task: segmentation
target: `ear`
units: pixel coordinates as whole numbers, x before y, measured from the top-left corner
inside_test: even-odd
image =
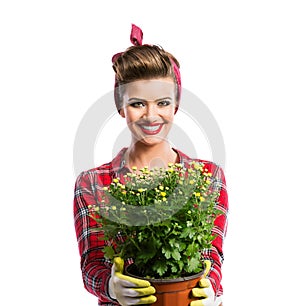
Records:
[[[175,109],[174,112],[174,116],[177,112],[179,107],[179,103],[180,102],[176,101]]]
[[[119,115],[120,113],[121,117],[125,118],[125,116],[124,107],[123,107],[119,110]]]

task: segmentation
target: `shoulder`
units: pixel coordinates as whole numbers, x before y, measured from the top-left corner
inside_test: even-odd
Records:
[[[101,186],[109,185],[115,175],[119,170],[122,163],[123,155],[126,149],[127,148],[123,148],[113,159],[112,161],[103,164],[97,167],[92,168],[81,172],[78,176],[76,180],[76,185],[84,184],[97,185]]]
[[[86,170],[82,171],[77,177],[76,179],[75,186],[76,189],[80,188],[89,188],[89,187],[98,185],[99,186],[109,185],[111,183],[113,174],[112,170],[112,166],[111,162],[109,162],[93,168]]]
[[[110,162],[109,162],[94,168],[93,168],[83,171],[77,176],[76,181],[76,186],[93,185],[97,184],[98,185],[108,185],[111,183],[113,175],[112,167],[112,163]]]

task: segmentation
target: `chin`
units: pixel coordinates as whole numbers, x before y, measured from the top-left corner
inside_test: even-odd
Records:
[[[143,145],[151,146],[160,144],[166,141],[166,138],[158,137],[143,137],[136,141],[139,142],[145,144]]]

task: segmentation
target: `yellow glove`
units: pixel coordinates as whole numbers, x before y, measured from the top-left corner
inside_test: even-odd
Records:
[[[109,281],[109,294],[112,298],[117,300],[122,306],[136,305],[145,304],[152,304],[156,302],[156,298],[153,294],[155,293],[155,289],[148,281],[139,279],[124,275],[123,273],[124,265],[124,261],[119,257],[115,257],[111,272],[111,277]]]
[[[197,287],[192,289],[192,296],[198,298],[200,299],[198,300],[192,301],[189,306],[218,306],[221,302],[221,301],[218,297],[218,299],[215,298],[215,294],[211,284],[210,280],[206,278],[209,271],[211,267],[211,263],[209,260],[205,260],[205,269],[203,277],[199,281],[199,288]]]

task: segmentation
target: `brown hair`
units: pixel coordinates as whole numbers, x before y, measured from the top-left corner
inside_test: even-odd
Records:
[[[176,76],[174,73],[174,65],[177,65],[178,70],[180,66],[179,63],[174,56],[159,46],[155,45],[130,46],[125,52],[121,53],[113,63],[113,68],[115,72],[115,102],[118,112],[122,107],[123,85],[127,83],[143,79],[148,79],[166,77],[172,77],[174,80],[176,91],[176,101],[178,106],[180,95],[180,90]]]

